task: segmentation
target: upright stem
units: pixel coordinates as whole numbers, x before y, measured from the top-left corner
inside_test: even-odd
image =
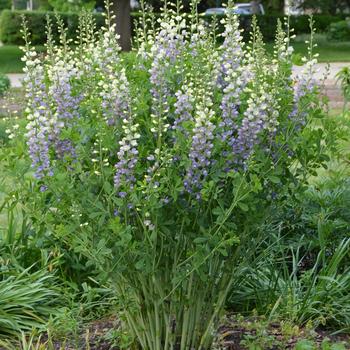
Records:
[[[215,306],[215,308],[211,318],[207,325],[206,329],[202,337],[200,345],[200,349],[202,346],[205,350],[210,343],[210,338],[209,333],[212,328],[214,324],[215,319],[217,318],[220,312],[221,311],[225,301],[228,293],[231,287],[233,279],[233,277],[229,277],[228,279],[223,277],[220,287],[226,286],[226,288],[222,290],[221,288],[220,288],[221,292],[219,292],[219,296]],[[226,277],[228,277],[227,274]]]
[[[155,321],[156,329],[155,336],[156,334],[156,340],[155,338],[156,344],[155,349],[157,350],[161,350],[161,341],[162,337],[161,336],[161,332],[159,316],[158,300],[156,299],[154,302]]]
[[[180,349],[182,350],[186,350],[186,346],[188,333],[188,328],[189,316],[190,309],[188,305],[189,300],[191,300],[191,296],[193,279],[193,274],[191,274],[188,284],[188,288],[185,302],[184,307],[184,312],[182,328],[182,332]]]

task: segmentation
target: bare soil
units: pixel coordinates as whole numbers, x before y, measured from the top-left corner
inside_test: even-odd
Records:
[[[332,335],[332,332],[323,329],[319,329],[311,332],[303,328],[299,329],[296,335],[287,336],[282,329],[282,325],[278,323],[271,323],[263,329],[264,339],[269,339],[270,345],[264,345],[260,341],[259,345],[265,350],[289,350],[294,349],[297,342],[302,339],[310,339],[320,346],[323,340],[327,338],[333,343],[343,343],[347,349],[350,349],[350,334],[342,334]],[[54,343],[55,349],[60,350],[119,350],[118,346],[114,346],[105,338],[109,331],[118,328],[119,322],[113,317],[93,322],[87,326],[80,335],[79,344],[70,342],[69,338],[64,341],[57,341]],[[238,322],[233,318],[227,318],[223,325],[219,327],[218,334],[218,342],[222,350],[248,350],[247,346],[242,343],[246,338],[257,339],[261,336],[262,330],[261,325],[256,328],[255,325],[258,325],[257,319],[252,318],[244,320],[244,322]]]

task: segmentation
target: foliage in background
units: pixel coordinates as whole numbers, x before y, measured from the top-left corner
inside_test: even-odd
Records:
[[[344,112],[346,109],[347,105],[350,100],[350,68],[348,67],[344,67],[338,72],[336,76],[338,81],[341,85],[341,89],[344,97]]]
[[[328,37],[330,40],[341,41],[349,41],[350,39],[350,21],[346,20],[342,20],[344,21],[334,22],[336,23],[330,23],[329,29],[328,32]]]
[[[0,0],[0,14],[2,10],[6,9],[10,9],[11,7],[11,0]]]
[[[5,10],[0,17],[0,39],[4,44],[21,45],[24,43],[20,33],[21,25],[21,16],[25,14],[31,34],[31,41],[33,45],[43,45],[46,41],[45,29],[42,25],[46,19],[46,13],[42,11],[13,11]],[[263,16],[257,16],[258,23],[266,41],[273,41],[278,20],[284,21],[284,15],[274,15],[269,13]],[[338,22],[344,19],[344,16],[339,15],[335,16],[323,15],[314,14],[315,30],[320,33],[327,32],[329,25],[334,22]],[[290,21],[290,25],[296,35],[301,34],[309,34],[309,16],[305,15],[291,16]],[[59,13],[68,28],[68,38],[73,39],[78,27],[78,15],[73,13]],[[245,29],[245,40],[249,40],[249,34],[252,20],[252,16],[240,16],[241,28]],[[103,21],[102,14],[93,14],[98,28],[102,27]],[[140,18],[141,14],[137,12],[131,13],[132,19],[132,30],[135,35],[134,21]],[[212,20],[212,16],[205,16],[205,21],[210,23]],[[219,25],[218,29],[219,33],[223,31],[223,26]],[[54,19],[53,12],[48,14]],[[58,29],[54,28],[54,34]]]
[[[63,0],[48,0],[48,2],[52,7],[55,11],[62,12],[78,12],[83,10],[84,9],[91,10],[94,8],[95,4],[95,0],[69,0],[71,1]]]
[[[21,59],[23,55],[22,50],[17,46],[8,45],[4,45],[0,47],[0,73],[6,74],[9,73],[23,73],[24,63]],[[40,52],[45,52],[45,46],[37,46],[36,49]]]
[[[315,257],[320,249],[327,249],[328,254],[332,254],[341,241],[350,237],[350,212],[349,208],[350,202],[349,178],[340,174],[332,179],[331,177],[317,181],[315,184],[309,186],[308,190],[301,196],[297,199],[291,200],[279,208],[276,208],[276,220],[280,220],[282,233],[288,240],[303,235],[308,242],[311,253]]]
[[[5,75],[1,73],[0,74],[0,97],[4,95],[4,94],[10,87],[10,82],[9,78]]]
[[[317,10],[315,11],[320,12],[326,14],[334,15],[340,12],[341,13],[348,13],[350,6],[350,1],[348,0],[302,0],[297,3],[299,3],[301,8],[308,9]]]
[[[265,40],[269,42],[273,41],[275,36],[275,30],[278,21],[284,21],[285,16],[281,14],[272,14],[268,13],[264,15],[258,15],[256,16],[258,24]],[[313,14],[314,28],[317,33],[327,33],[330,24],[344,20],[345,16],[339,15],[333,15],[335,16],[320,14]],[[291,28],[293,28],[293,34],[297,35],[304,34],[309,34],[309,15],[296,15],[289,18]],[[243,15],[239,17],[240,19],[241,28],[245,31],[244,37],[246,41],[249,37],[249,33],[251,28],[252,16],[247,15]],[[210,22],[215,16],[205,16],[206,21]],[[218,32],[222,32],[222,26],[218,24]],[[219,15],[216,16],[219,20],[223,17]]]
[[[31,31],[31,35],[30,40],[33,45],[43,45],[46,41],[45,27],[42,26],[46,21],[46,17],[49,16],[53,21],[55,18],[55,12],[33,11],[16,11],[4,10],[0,16],[0,40],[5,44],[23,45],[24,43],[21,32],[22,22],[22,16],[25,16]],[[75,13],[58,13],[67,28],[67,33],[68,39],[74,38],[79,26],[79,14]],[[103,25],[103,16],[100,14],[94,14],[93,16],[96,23],[96,27],[99,28]],[[58,36],[58,28],[54,24],[53,35],[57,40]]]

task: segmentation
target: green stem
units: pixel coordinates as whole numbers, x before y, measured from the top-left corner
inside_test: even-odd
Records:
[[[155,335],[156,335],[155,342],[155,349],[157,350],[161,350],[161,338],[162,340],[161,333],[160,322],[159,317],[159,313],[158,302],[156,299],[154,303],[155,321],[156,328]]]
[[[164,350],[168,350],[171,346],[171,342],[170,338],[171,334],[170,324],[171,320],[171,308],[170,308],[167,313],[167,308],[165,304],[167,302],[163,299],[165,294],[159,282],[155,280],[154,279],[154,284],[157,290],[157,291],[161,298],[160,299],[165,301],[161,302],[161,312],[163,316],[163,323],[165,331],[165,336],[164,345],[163,343]],[[166,277],[164,278],[166,282],[170,281],[171,280]]]
[[[190,300],[191,293],[193,280],[193,273],[190,277],[188,284],[188,289],[185,301],[184,308],[183,320],[182,327],[181,342],[180,349],[182,350],[186,350],[186,345],[188,333],[188,328],[189,316],[190,309],[188,305],[188,304]]]
[[[147,343],[144,338],[139,331],[137,326],[136,325],[135,321],[132,316],[129,312],[125,311],[125,314],[130,331],[131,330],[133,334],[138,340],[140,344],[143,349],[147,349],[146,344]]]
[[[232,276],[228,278],[228,281],[224,276],[220,287],[226,285],[226,289],[225,287],[222,292],[219,293],[219,295],[214,311],[210,320],[207,325],[206,329],[203,335],[201,340],[200,347],[198,348],[202,348],[207,349],[209,345],[211,342],[211,337],[209,333],[214,324],[215,319],[217,318],[219,314],[222,310],[224,304],[228,293],[231,287],[233,280],[233,276]]]

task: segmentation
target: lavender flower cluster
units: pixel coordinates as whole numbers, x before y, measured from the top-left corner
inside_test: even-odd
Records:
[[[243,39],[239,27],[239,20],[237,15],[230,13],[228,18],[223,35],[224,41],[221,49],[222,53],[219,63],[220,64],[219,71],[218,82],[223,90],[223,95],[220,107],[222,114],[222,119],[219,125],[221,129],[221,139],[223,143],[227,145],[223,151],[223,155],[227,160],[228,166],[232,165],[234,159],[237,155],[235,152],[244,150],[233,146],[236,142],[237,126],[237,118],[239,115],[239,110],[241,103],[241,95],[247,85],[252,78],[252,72],[246,67],[243,46]]]
[[[251,155],[254,148],[259,142],[259,134],[266,130],[270,133],[274,133],[278,124],[278,110],[275,109],[275,103],[274,96],[267,92],[269,87],[267,83],[261,83],[258,88],[258,91],[250,93],[251,95],[247,101],[248,107],[244,113],[241,125],[237,131],[237,136],[233,144],[233,150],[236,155],[238,164],[244,165]]]
[[[214,113],[208,106],[199,106],[195,118],[191,145],[189,155],[190,165],[188,169],[184,183],[185,189],[190,193],[194,192],[199,200],[200,196],[199,191],[201,190],[203,182],[209,173],[208,169],[210,169],[212,152],[214,146],[213,144],[214,134],[213,134],[215,127],[211,120],[213,117]]]
[[[54,149],[59,160],[65,160],[67,157],[75,162],[76,152],[71,140],[67,139],[62,139],[61,132],[66,127],[72,127],[76,118],[79,118],[79,106],[84,97],[80,94],[75,95],[72,81],[79,79],[79,71],[74,66],[62,60],[57,60],[49,72],[50,86],[48,92],[51,102],[51,108],[55,115],[55,123],[53,123],[52,133],[49,138],[50,143],[54,144]]]
[[[45,73],[37,54],[33,49],[25,53],[24,59],[26,63],[26,66],[24,70],[26,74],[24,81],[26,92],[27,107],[26,111],[28,122],[26,127],[27,131],[26,135],[29,154],[32,161],[32,168],[34,169],[36,178],[40,179],[47,175],[52,175],[52,171],[50,167],[51,162],[50,161],[49,150],[50,142],[49,138],[52,130],[52,114],[49,103],[49,99],[45,87]]]
[[[275,58],[270,63],[258,38],[245,50],[237,16],[230,11],[224,23],[223,43],[218,48],[205,25],[193,22],[187,30],[186,19],[178,15],[166,16],[154,34],[152,47],[145,43],[142,47],[145,66],[151,67],[146,72],[150,86],[149,95],[144,100],[150,103],[145,107],[143,103],[143,96],[133,96],[140,91],[133,81],[129,81],[113,26],[107,26],[102,36],[92,44],[76,50],[72,49],[68,56],[61,55],[43,64],[32,49],[26,53],[26,87],[28,104],[27,113],[29,121],[27,134],[29,151],[37,178],[41,179],[52,173],[54,164],[66,159],[79,160],[74,141],[65,137],[65,131],[79,123],[86,128],[89,124],[96,134],[86,133],[83,143],[97,145],[96,139],[104,135],[113,146],[102,150],[94,149],[92,153],[100,156],[104,168],[114,161],[113,177],[115,192],[121,198],[130,199],[133,192],[140,190],[145,197],[148,189],[159,189],[164,168],[173,167],[182,179],[182,192],[196,199],[201,198],[201,192],[212,172],[219,171],[245,171],[257,147],[267,147],[279,131],[282,109],[280,105],[280,79],[284,79],[279,70],[286,65],[291,65],[289,45],[282,33]],[[313,78],[315,60],[306,63],[304,72],[294,90],[293,111],[290,116],[298,122],[300,102],[315,86]],[[101,175],[102,168],[94,171],[95,176]],[[98,159],[94,157],[93,164],[97,167]]]
[[[193,104],[193,97],[191,91],[192,90],[190,86],[184,85],[184,87],[175,93],[176,98],[176,102],[174,103],[175,111],[175,119],[172,127],[173,130],[177,130],[186,132],[183,126],[184,122],[192,120]]]
[[[138,134],[137,130],[139,126],[138,124],[133,124],[133,120],[131,119],[123,119],[123,128],[125,135],[119,143],[120,144],[120,148],[117,154],[118,158],[118,161],[115,166],[116,171],[114,178],[114,184],[117,191],[120,197],[125,197],[128,193],[124,191],[119,191],[123,184],[130,194],[134,186],[136,179],[134,174],[134,170],[137,162],[139,153],[137,148],[138,144],[138,139],[140,138],[140,134]]]
[[[316,70],[316,66],[317,60],[314,58],[306,62],[304,68],[301,73],[297,76],[295,80],[296,82],[294,86],[294,92],[293,109],[290,114],[290,118],[294,121],[297,129],[305,125],[305,118],[307,114],[306,111],[300,110],[300,104],[304,97],[308,95],[316,86],[317,88],[317,83],[314,77]]]
[[[185,33],[180,31],[184,23],[176,23],[173,19],[168,22],[161,23],[161,28],[151,49],[150,55],[152,59],[152,64],[149,71],[150,75],[151,90],[150,91],[152,98],[152,113],[153,133],[160,138],[169,128],[168,117],[169,110],[168,99],[171,92],[168,79],[170,69],[174,69],[177,59],[183,55],[183,51],[185,48]]]
[[[129,98],[129,84],[126,78],[125,70],[121,67],[120,50],[118,42],[118,37],[114,33],[114,25],[109,30],[104,33],[100,45],[93,49],[92,56],[92,61],[94,64],[95,69],[92,74],[99,74],[99,79],[98,83],[99,89],[99,96],[101,99],[101,105],[102,115],[109,126],[116,125],[117,121],[126,117],[129,113],[130,103]]]

